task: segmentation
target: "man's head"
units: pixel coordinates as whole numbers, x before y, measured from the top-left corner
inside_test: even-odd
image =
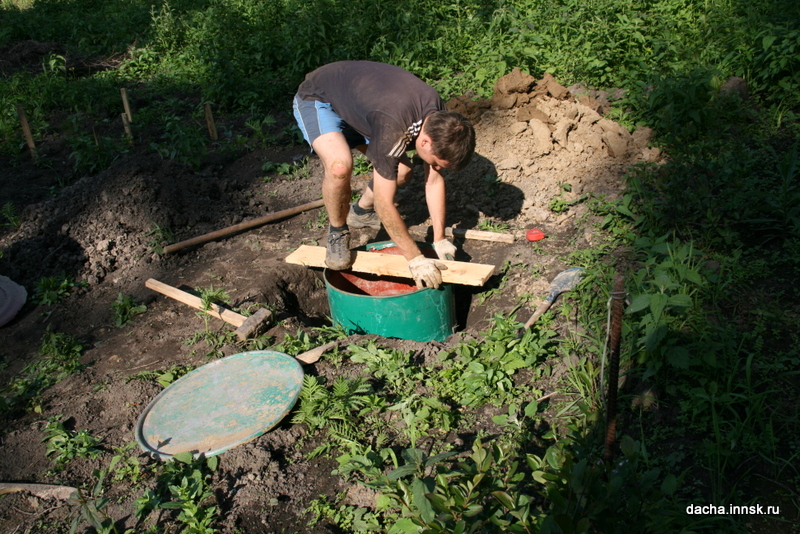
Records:
[[[442,165],[450,170],[457,171],[463,169],[469,162],[475,150],[475,134],[473,126],[467,119],[458,113],[446,111],[437,111],[425,118],[420,136],[423,140],[430,139],[430,150],[437,160],[444,162],[448,165]],[[418,147],[418,153],[424,160],[423,150]]]

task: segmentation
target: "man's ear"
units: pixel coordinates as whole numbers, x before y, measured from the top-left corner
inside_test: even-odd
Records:
[[[418,136],[418,141],[422,147],[427,147],[432,145],[432,141],[429,135],[423,129]]]

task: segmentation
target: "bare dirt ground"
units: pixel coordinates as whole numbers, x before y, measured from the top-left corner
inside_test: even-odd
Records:
[[[225,288],[233,306],[272,306],[279,322],[266,333],[271,341],[281,341],[285,333],[327,324],[328,302],[320,271],[286,264],[283,259],[301,243],[324,245],[326,222],[317,209],[169,256],[154,253],[155,227],[172,229],[176,242],[320,198],[322,173],[318,160],[311,156],[308,176],[292,177],[262,171],[264,162],[291,162],[308,154],[307,147],[298,145],[223,154],[211,151],[196,170],[156,155],[142,132],[134,148],[97,175],[79,178],[65,187],[58,186],[71,171],[68,150],[56,130],[39,144],[40,163],[35,165],[26,158],[0,160],[0,204],[13,203],[21,214],[20,225],[0,227],[0,273],[26,287],[30,299],[13,321],[0,328],[3,384],[7,384],[35,359],[45,332],[63,332],[81,341],[83,368],[42,392],[41,413],[17,410],[4,414],[0,436],[0,482],[27,482],[81,486],[91,479],[92,471],[107,466],[113,449],[134,440],[133,429],[142,410],[162,388],[151,381],[129,380],[136,373],[182,365],[200,366],[208,362],[206,343],[186,344],[205,324],[191,308],[144,288],[149,277],[176,286]],[[517,71],[499,80],[494,98],[474,102],[469,96],[452,100],[449,105],[474,119],[478,141],[476,158],[464,171],[448,174],[448,225],[477,229],[480,224],[506,224],[517,240],[512,244],[457,239],[460,260],[497,265],[496,285],[505,262],[528,265],[526,269],[512,269],[500,294],[479,304],[478,289],[457,288],[458,328],[445,345],[456,344],[463,334],[478,335],[495,312],[509,312],[523,295],[544,296],[550,280],[567,266],[568,253],[598,244],[592,218],[581,199],[585,194],[615,198],[622,189],[624,171],[638,161],[658,162],[658,151],[648,147],[649,131],[629,132],[604,116],[608,94],[563,87],[550,77],[538,81]],[[275,429],[222,455],[214,477],[215,497],[221,511],[220,532],[336,532],[322,523],[308,528],[303,512],[311,499],[348,490],[351,502],[369,505],[369,497],[331,473],[333,461],[321,457],[308,461],[296,445],[304,430],[286,419]],[[62,502],[19,493],[0,498],[0,532],[64,532],[75,509]],[[94,460],[75,459],[59,472],[45,454],[42,429],[49,417],[67,417],[69,426],[102,438],[106,452]],[[144,489],[110,483],[108,512],[121,530],[135,526],[133,501]],[[60,275],[84,283],[55,305],[38,305],[33,300],[37,280]],[[398,195],[399,207],[409,225],[424,224],[427,216],[420,176]],[[148,310],[123,327],[115,326],[112,304],[121,292],[146,305]],[[304,372],[327,377],[341,372],[323,358]],[[355,231],[356,245],[387,239],[384,231]],[[381,340],[388,345],[422,353],[435,344]],[[526,229],[537,227],[548,236],[534,246],[524,238]],[[549,209],[554,198],[570,205],[560,214]],[[243,346],[228,344],[216,356],[242,352]],[[364,187],[369,176],[356,176],[353,188]],[[531,311],[524,307],[519,317],[524,320]],[[218,321],[212,328],[232,329]]]

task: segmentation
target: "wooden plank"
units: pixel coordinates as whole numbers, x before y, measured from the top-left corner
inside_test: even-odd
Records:
[[[470,239],[495,242],[514,243],[514,235],[506,233],[501,233],[452,227],[445,227],[445,235],[448,237],[458,237]],[[428,235],[432,235],[432,226],[412,226],[408,228],[409,232],[420,233],[424,233]]]
[[[222,307],[215,303],[211,303],[209,310],[203,310],[203,302],[201,298],[163,283],[151,278],[145,282],[145,286],[150,289],[183,303],[237,327],[243,326],[247,318],[231,310]]]
[[[354,263],[350,270],[357,272],[389,276],[411,278],[407,262],[403,256],[376,252],[357,251]],[[478,286],[484,285],[494,272],[495,266],[491,265],[444,260],[437,260],[446,265],[447,269],[442,271],[442,278],[445,283]],[[317,246],[302,245],[284,260],[289,263],[313,267],[325,267],[325,247]]]

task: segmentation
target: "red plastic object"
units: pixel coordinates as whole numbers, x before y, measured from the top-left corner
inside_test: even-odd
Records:
[[[537,241],[542,239],[546,236],[541,230],[534,228],[527,231],[526,237],[528,241]]]

